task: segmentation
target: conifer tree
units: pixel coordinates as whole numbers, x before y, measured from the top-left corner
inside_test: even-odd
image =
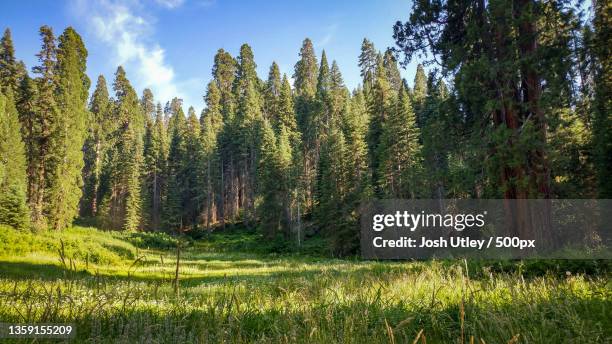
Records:
[[[16,97],[20,86],[21,80],[26,74],[25,68],[23,64],[18,62],[15,57],[15,52],[11,35],[11,31],[7,27],[0,41],[0,91],[1,91],[8,95],[9,90],[13,92],[13,96]]]
[[[594,113],[593,128],[593,150],[598,182],[598,196],[601,198],[612,198],[612,99],[609,98],[612,91],[612,81],[609,74],[612,68],[612,64],[610,56],[612,37],[610,26],[612,23],[612,17],[609,3],[605,1],[596,1],[594,8],[594,17],[593,21],[594,33],[593,51],[596,58],[595,87]]]
[[[378,183],[384,196],[391,198],[416,198],[419,194],[419,183],[422,176],[422,160],[419,129],[416,123],[416,118],[406,91],[402,85],[400,89],[394,111],[390,112],[386,122],[384,123],[381,138],[381,142],[378,153],[381,158],[379,167],[381,171],[377,174],[380,179]]]
[[[298,130],[294,108],[293,96],[291,86],[288,79],[287,75],[283,75],[282,85],[280,91],[278,109],[277,122],[275,126],[277,133],[279,133],[281,126],[284,127],[291,132],[298,134]]]
[[[137,95],[126,76],[124,69],[120,67],[116,71],[113,86],[115,93],[115,104],[113,108],[113,120],[117,122],[115,129],[109,136],[109,148],[106,153],[103,176],[108,182],[103,199],[101,213],[107,225],[111,228],[129,230],[134,230],[140,228],[142,215],[141,192],[141,170],[143,161],[143,140],[144,118]]]
[[[296,96],[305,98],[304,100],[314,97],[316,92],[318,71],[318,65],[312,41],[307,37],[303,42],[299,55],[300,59],[295,65],[293,79],[294,77],[294,85],[296,93]]]
[[[16,106],[18,111],[21,124],[21,133],[25,146],[27,186],[26,190],[29,207],[34,203],[34,199],[30,197],[35,194],[37,183],[36,173],[38,168],[40,143],[39,139],[42,135],[42,130],[45,122],[41,121],[37,114],[38,94],[37,83],[26,74],[20,84],[16,99]]]
[[[380,163],[381,157],[379,153],[379,146],[381,142],[381,138],[382,132],[389,115],[393,110],[393,106],[395,102],[395,97],[387,81],[386,72],[383,63],[382,57],[379,56],[375,77],[375,81],[370,92],[369,99],[369,107],[370,119],[367,137],[370,166],[372,173],[372,179],[375,195],[382,196],[382,191],[378,184],[381,180],[378,174],[380,171]]]
[[[373,43],[364,37],[361,48],[361,52],[359,56],[359,62],[358,64],[361,70],[361,76],[363,80],[363,86],[366,93],[373,87],[375,82],[376,76],[375,76],[377,65],[377,56],[378,54],[375,48]]]
[[[307,212],[312,207],[315,186],[316,170],[317,166],[315,157],[316,151],[310,141],[312,131],[308,126],[317,110],[317,102],[315,98],[317,91],[318,69],[317,60],[311,39],[306,38],[303,42],[299,55],[301,57],[295,65],[293,77],[294,81],[294,101],[296,117],[299,129],[303,136],[303,148],[301,153],[303,164],[302,172],[304,191],[304,200]]]
[[[49,205],[60,200],[48,197],[48,190],[55,182],[58,162],[62,161],[56,150],[58,138],[58,126],[60,113],[56,98],[57,77],[56,73],[57,67],[55,37],[50,27],[44,26],[39,29],[42,40],[41,50],[37,55],[41,65],[33,67],[33,72],[38,75],[36,79],[36,104],[32,107],[33,131],[29,138],[33,146],[28,160],[28,196],[32,217],[32,222],[35,228],[43,229],[47,227],[47,217]]]
[[[205,98],[206,102],[206,108],[200,118],[200,136],[202,151],[202,177],[204,181],[204,208],[202,214],[203,222],[207,230],[210,230],[211,226],[217,222],[218,218],[224,215],[219,213],[219,207],[222,202],[221,193],[223,185],[221,185],[221,175],[219,149],[219,134],[224,127],[221,102],[221,92],[214,81],[208,84],[207,91]]]
[[[357,92],[356,99],[346,99],[345,107],[343,111],[342,119],[342,126],[345,130],[349,169],[348,182],[349,187],[344,200],[342,217],[338,227],[335,232],[332,244],[333,249],[336,253],[341,255],[352,254],[357,251],[359,242],[359,208],[364,200],[369,200],[372,196],[372,190],[369,170],[368,169],[368,148],[366,140],[367,130],[367,122],[364,123],[364,117],[367,121],[367,110],[365,106],[359,98],[361,92]]]
[[[448,91],[443,80],[436,81],[435,75],[432,73],[427,83],[428,94],[423,102],[421,109],[421,119],[423,120],[421,132],[421,140],[423,144],[424,166],[426,170],[427,182],[429,184],[428,197],[432,197],[438,199],[445,199],[449,187],[456,190],[456,186],[449,185],[451,157],[451,143],[459,139],[455,134],[454,126],[461,122],[460,119],[451,116],[447,113],[445,103],[448,97]]]
[[[238,180],[237,167],[238,155],[235,141],[237,126],[234,119],[235,115],[236,102],[233,90],[236,75],[237,63],[235,59],[227,52],[220,48],[214,58],[213,77],[220,94],[220,108],[224,124],[223,129],[219,134],[218,140],[220,189],[219,214],[221,225],[224,228],[226,219],[232,219],[237,216],[238,210]]]
[[[87,52],[81,38],[70,26],[63,33],[58,39],[59,43],[57,51],[57,85],[55,90],[59,114],[53,130],[54,144],[52,148],[54,150],[53,159],[49,161],[53,169],[47,174],[53,176],[48,182],[49,190],[47,204],[47,211],[49,218],[49,223],[54,230],[62,229],[71,224],[73,219],[78,215],[78,207],[82,192],[83,181],[81,172],[83,168],[83,154],[82,150],[86,135],[86,127],[88,115],[86,108],[90,81],[86,74],[86,64]]]
[[[203,150],[202,143],[200,139],[201,131],[199,120],[196,115],[193,107],[189,107],[188,112],[185,140],[186,153],[184,164],[185,174],[184,179],[185,189],[185,193],[183,197],[183,211],[185,215],[185,225],[194,229],[198,228],[201,213],[204,203],[204,196],[201,191],[204,190],[204,182],[200,175],[203,168],[203,162],[202,158]]]
[[[20,124],[17,111],[12,98],[12,92],[9,88],[8,96],[4,96],[0,91],[0,139],[0,224],[8,225],[18,229],[27,229],[30,223],[29,212],[26,202],[26,163],[25,148],[20,133]]]
[[[274,62],[273,62],[268,75],[268,78],[265,85],[264,96],[264,117],[270,121],[274,126],[278,123],[279,119],[278,118],[280,110],[280,104],[281,88],[282,86],[280,72],[278,65]]]
[[[334,122],[338,122],[341,120],[342,114],[345,109],[346,103],[349,97],[349,92],[345,85],[339,68],[335,59],[330,70],[330,90],[328,98],[328,105],[330,109],[330,117],[326,123]]]
[[[166,201],[164,207],[164,218],[165,224],[169,230],[178,231],[182,231],[186,223],[183,209],[186,190],[185,176],[186,172],[185,167],[185,162],[187,159],[187,144],[186,140],[187,128],[187,123],[182,108],[178,108],[178,111],[171,117],[169,127],[173,129],[170,135],[170,142],[168,158],[168,185]]]
[[[149,230],[158,231],[161,229],[161,223],[162,201],[165,194],[164,176],[166,171],[165,167],[167,156],[168,146],[161,104],[155,104],[153,94],[149,89],[145,89],[141,102],[146,118],[146,122],[143,147],[143,160],[144,164],[143,173],[143,226]]]
[[[235,103],[234,105],[235,100],[232,92],[235,78],[236,77],[237,61],[227,52],[220,48],[214,58],[214,64],[212,74],[222,97],[220,101],[222,108],[223,120],[230,121],[234,111]]]
[[[262,197],[262,201],[258,211],[260,215],[261,224],[264,232],[269,239],[281,234],[287,238],[289,232],[289,217],[287,213],[287,202],[289,201],[290,185],[291,148],[289,142],[289,136],[286,129],[282,128],[281,133],[278,139],[268,121],[263,121],[262,126],[261,152],[259,173],[258,180],[260,184],[260,193]]]
[[[101,195],[101,174],[105,153],[109,149],[108,144],[108,136],[113,130],[115,124],[112,118],[112,105],[110,101],[106,80],[101,74],[98,78],[95,89],[90,102],[89,109],[90,115],[88,135],[84,144],[84,160],[83,177],[84,181],[83,196],[81,203],[81,216],[91,216],[96,217]]]
[[[399,92],[401,87],[403,83],[399,69],[395,57],[390,49],[387,49],[384,54],[383,60],[383,64],[385,68],[386,73],[388,82],[389,82],[390,86],[395,92]],[[408,90],[405,91],[409,94]]]
[[[231,201],[230,213],[235,219],[239,210],[243,209],[245,225],[250,226],[255,218],[255,206],[257,167],[261,122],[263,118],[263,98],[260,92],[260,81],[256,73],[256,65],[251,47],[247,44],[242,44],[240,54],[237,59],[238,63],[234,83],[234,98],[237,102],[236,112],[234,121],[229,123],[227,133],[233,134],[224,137],[227,141],[232,163],[229,167],[231,172],[230,177],[231,184],[229,196]]]
[[[366,148],[365,141],[354,135],[352,142],[347,142],[343,133],[337,126],[332,126],[322,145],[317,188],[318,202],[315,214],[318,223],[325,236],[329,238],[335,253],[341,255],[355,253],[358,245],[358,236],[357,225],[359,216],[357,212],[360,202],[368,196],[366,161]]]
[[[418,64],[414,80],[414,84],[412,96],[413,108],[417,116],[417,122],[421,128],[424,124],[424,120],[422,117],[424,103],[428,93],[428,79],[426,75],[422,64]]]

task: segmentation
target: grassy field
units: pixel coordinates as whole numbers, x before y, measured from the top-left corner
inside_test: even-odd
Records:
[[[609,262],[530,262],[518,263],[448,261],[420,262],[378,262],[326,258],[319,252],[270,253],[279,250],[256,235],[242,232],[219,234],[182,243],[178,288],[175,283],[176,263],[176,239],[160,234],[103,232],[90,228],[77,227],[58,233],[29,234],[2,227],[0,231],[0,322],[71,322],[78,328],[75,342],[108,343],[240,343],[245,342],[280,343],[611,343],[612,337],[612,306]]]

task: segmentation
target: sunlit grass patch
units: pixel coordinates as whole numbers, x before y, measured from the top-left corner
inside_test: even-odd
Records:
[[[88,240],[91,250],[114,252],[118,258],[114,260],[87,262],[80,251],[67,251],[66,256],[75,260],[71,267],[64,266],[57,255],[41,242],[49,240],[54,248],[59,239],[36,233],[27,239],[37,244],[22,253],[0,256],[0,320],[20,322],[71,322],[77,325],[78,341],[142,343],[171,342],[191,343],[248,342],[275,343],[412,343],[417,337],[430,343],[469,343],[472,337],[476,343],[505,343],[516,337],[517,343],[607,343],[612,336],[609,324],[612,314],[609,274],[604,265],[602,273],[591,275],[575,272],[561,274],[547,273],[526,277],[519,268],[505,272],[483,263],[456,261],[406,262],[379,262],[243,252],[226,253],[209,249],[213,239],[206,246],[196,242],[187,243],[181,253],[178,290],[173,286],[176,269],[176,251],[172,249],[138,247],[125,238],[130,234],[76,228],[67,231],[61,240]],[[131,258],[116,252],[117,247],[134,253]],[[106,239],[114,245],[104,245]]]

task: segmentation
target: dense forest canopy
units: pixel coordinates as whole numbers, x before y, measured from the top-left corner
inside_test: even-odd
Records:
[[[88,95],[91,81],[86,73],[87,51],[85,43],[71,26],[57,38],[49,26],[40,27],[41,47],[37,65],[29,70],[15,56],[10,29],[6,29],[0,43],[0,223],[22,228],[62,230],[79,216],[107,229],[179,232],[205,230],[237,222],[263,231],[268,238],[282,237],[300,242],[307,233],[319,232],[330,239],[337,254],[352,253],[358,248],[359,203],[370,198],[612,198],[612,151],[610,55],[610,2],[595,1],[590,17],[582,17],[577,4],[560,1],[500,0],[492,1],[466,1],[416,0],[408,20],[394,26],[395,48],[381,51],[365,38],[358,59],[363,81],[358,89],[348,90],[336,62],[323,51],[318,55],[310,39],[304,39],[292,76],[282,75],[274,62],[264,80],[257,75],[254,51],[245,43],[236,57],[220,48],[215,55],[211,83],[203,86],[205,109],[198,116],[192,107],[185,112],[180,98],[161,105],[148,88],[139,97],[123,68],[119,66],[111,82],[99,75],[92,95]],[[433,68],[418,67],[413,84],[401,78],[398,61],[406,62],[419,53],[427,53]]]

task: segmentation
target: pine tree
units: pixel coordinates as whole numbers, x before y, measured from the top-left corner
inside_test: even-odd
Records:
[[[417,116],[417,121],[420,127],[423,127],[424,123],[424,119],[422,117],[424,103],[428,93],[428,81],[422,64],[418,64],[414,80],[414,84],[412,96],[412,105],[415,112]]]
[[[187,128],[185,137],[186,143],[186,152],[184,164],[185,172],[185,176],[184,180],[185,186],[185,194],[183,198],[183,211],[185,215],[185,225],[194,229],[198,228],[201,213],[204,203],[204,196],[201,191],[204,190],[204,182],[202,178],[203,162],[203,149],[200,138],[201,132],[200,124],[193,107],[188,108]]]
[[[450,143],[459,139],[454,133],[452,129],[453,124],[445,110],[445,102],[448,96],[446,87],[443,80],[436,81],[435,75],[431,73],[427,85],[428,93],[422,103],[420,117],[422,121],[422,125],[421,134],[423,146],[424,163],[426,171],[428,188],[428,197],[432,197],[438,199],[442,199],[446,198],[448,188],[456,188],[449,184],[450,163],[451,147]]]
[[[358,64],[361,70],[361,76],[363,80],[363,86],[366,93],[374,86],[375,81],[376,77],[377,59],[377,52],[375,48],[373,43],[366,38],[364,38],[361,48],[361,53],[359,56],[359,62]]]
[[[38,95],[37,83],[26,74],[22,80],[17,94],[16,105],[18,111],[21,124],[21,134],[25,145],[27,186],[26,190],[29,207],[34,203],[33,196],[37,190],[37,172],[39,167],[40,157],[39,150],[41,146],[38,138],[42,137],[42,132],[45,122],[41,121],[37,114],[38,111],[37,104],[39,104]]]
[[[273,62],[268,75],[268,79],[265,85],[264,96],[264,117],[270,121],[273,126],[277,126],[279,119],[278,120],[279,113],[281,90],[282,86],[279,68],[275,61]]]
[[[288,171],[291,160],[290,152],[288,142],[284,142],[283,146],[284,151],[281,153],[280,145],[272,128],[268,121],[264,121],[262,125],[261,156],[259,161],[258,178],[262,200],[258,210],[263,230],[267,238],[273,238],[280,234],[287,233],[286,227],[288,226],[282,222],[285,218],[283,213],[285,197],[289,190],[288,177]]]
[[[185,162],[187,159],[187,144],[186,140],[187,130],[187,123],[182,108],[180,108],[170,119],[172,131],[171,134],[168,158],[168,188],[166,201],[164,207],[164,218],[165,224],[170,230],[177,231],[182,231],[187,222],[184,216],[184,199],[186,192],[185,173],[186,175]]]
[[[232,219],[236,217],[238,213],[238,195],[236,191],[238,183],[237,170],[237,162],[238,156],[235,139],[237,128],[234,117],[235,117],[236,100],[233,91],[233,86],[235,82],[237,63],[233,57],[221,48],[214,57],[213,77],[220,94],[220,109],[223,119],[224,124],[218,138],[219,164],[220,190],[219,196],[220,200],[218,206],[221,225],[224,229],[226,219]]]
[[[358,208],[361,201],[368,197],[368,175],[366,167],[366,147],[365,140],[356,135],[351,142],[347,142],[342,131],[334,125],[322,145],[317,188],[318,202],[315,213],[315,217],[322,231],[330,240],[335,253],[341,255],[355,253],[358,246]]]
[[[202,177],[204,181],[204,209],[202,213],[203,222],[206,228],[210,231],[211,226],[216,223],[219,217],[223,216],[218,209],[222,202],[221,193],[223,185],[221,185],[221,175],[219,149],[219,134],[224,127],[221,102],[221,93],[215,82],[208,83],[207,92],[205,98],[207,107],[200,118],[200,138],[202,150]]]
[[[18,92],[22,78],[25,76],[26,72],[23,63],[18,63],[15,57],[15,52],[12,40],[10,29],[7,28],[0,40],[0,91],[8,95],[9,89],[15,97]]]
[[[298,134],[297,129],[298,131],[294,107],[293,96],[291,86],[287,76],[283,74],[282,84],[279,97],[278,112],[278,119],[275,128],[278,134],[280,132],[280,128],[283,127],[287,128],[289,131]]]
[[[416,118],[406,90],[401,86],[394,111],[390,112],[387,120],[384,124],[378,153],[381,158],[378,176],[381,189],[383,195],[390,198],[415,198],[420,194],[419,183],[422,177],[422,161],[419,129],[416,123]]]
[[[55,38],[50,27],[44,26],[39,29],[43,43],[41,49],[37,56],[41,64],[33,68],[33,72],[38,75],[36,79],[36,104],[30,108],[33,121],[32,125],[33,131],[29,138],[33,147],[28,158],[28,198],[32,215],[32,221],[35,228],[46,229],[49,205],[60,200],[56,199],[49,199],[48,190],[55,182],[58,162],[61,162],[61,157],[55,149],[58,139],[58,126],[60,114],[55,92],[57,81],[56,71],[57,67]]]
[[[610,3],[603,1],[596,1],[594,8],[595,12],[593,21],[594,33],[593,51],[596,58],[595,91],[593,130],[593,150],[598,182],[598,196],[601,198],[612,198],[612,179],[611,175],[612,167],[612,100],[609,98],[612,91],[612,81],[609,74],[612,69],[610,55],[612,36],[610,26],[612,23],[611,7]]]
[[[340,255],[353,254],[357,251],[359,244],[359,209],[363,201],[370,199],[372,195],[370,175],[368,168],[368,148],[366,140],[367,130],[367,122],[363,123],[365,117],[367,121],[367,109],[359,97],[362,92],[358,92],[354,99],[346,99],[342,117],[342,126],[345,134],[347,149],[349,170],[348,181],[349,189],[344,199],[343,212],[339,225],[336,229],[333,237],[332,246],[335,252]]]
[[[402,85],[403,84],[400,72],[395,57],[390,49],[386,49],[383,59],[383,64],[385,68],[387,79],[390,86],[395,92],[399,92]]]
[[[375,80],[369,95],[369,107],[370,119],[367,137],[370,166],[372,173],[372,181],[374,184],[374,191],[377,196],[382,196],[382,191],[378,183],[381,179],[378,174],[380,170],[380,163],[381,157],[379,153],[379,146],[381,142],[381,135],[386,122],[392,110],[395,101],[395,97],[387,81],[385,69],[383,65],[382,57],[378,57],[378,64],[376,69]]]
[[[242,219],[248,227],[255,220],[255,206],[257,166],[261,125],[263,118],[263,97],[260,92],[261,84],[256,72],[256,65],[251,47],[247,44],[242,44],[240,54],[237,59],[238,65],[234,82],[234,98],[237,102],[235,119],[226,126],[227,130],[225,134],[232,134],[224,137],[226,145],[229,149],[230,161],[230,186],[228,194],[230,201],[229,213],[235,218],[242,209]]]
[[[9,97],[5,96],[0,92],[0,141],[0,224],[8,225],[18,229],[27,229],[30,223],[29,212],[26,202],[26,163],[25,148],[20,135],[20,124],[17,111],[12,98],[12,92],[9,88]]]
[[[63,33],[59,38],[59,43],[57,53],[57,85],[55,90],[59,114],[53,130],[54,143],[52,147],[54,159],[49,162],[53,169],[49,173],[53,178],[47,182],[49,188],[46,210],[48,214],[50,225],[55,229],[61,229],[71,224],[72,220],[78,215],[78,207],[82,192],[83,182],[81,172],[83,168],[83,154],[82,150],[85,139],[87,119],[88,115],[86,107],[90,82],[85,72],[87,53],[81,38],[70,26]]]
[[[325,137],[321,150],[321,156],[319,162],[317,188],[317,204],[315,216],[321,228],[327,236],[332,237],[336,226],[342,217],[344,202],[348,187],[348,177],[350,173],[348,161],[348,151],[344,136],[341,131],[334,127],[330,131],[329,135]]]
[[[148,88],[144,90],[141,105],[146,117],[146,122],[143,147],[143,160],[144,164],[143,173],[143,227],[155,231],[161,230],[161,217],[163,196],[165,195],[165,181],[166,163],[168,148],[167,137],[163,117],[163,112],[160,104],[155,105],[153,94]]]
[[[449,2],[436,3],[422,2],[414,3],[412,16],[406,23],[398,22],[394,27],[394,38],[408,61],[416,54],[426,52],[439,62],[444,72],[453,73],[459,106],[455,107],[464,111],[462,118],[474,136],[473,141],[488,142],[480,145],[481,161],[486,159],[485,186],[490,190],[489,195],[506,199],[551,198],[551,173],[548,152],[547,133],[551,118],[546,98],[565,88],[559,82],[562,73],[557,72],[557,67],[565,64],[563,56],[558,55],[560,46],[546,42],[549,33],[553,34],[559,28],[548,29],[550,24],[558,26],[557,17],[547,12],[552,6],[554,12],[572,13],[562,8],[562,3],[542,4],[529,0],[464,4],[458,7]],[[538,237],[554,245],[551,228],[548,224],[549,214],[543,214],[544,224],[534,229],[532,215],[522,205],[514,209],[508,208],[507,217],[513,220],[516,234],[525,238]],[[572,40],[563,39],[565,45]]]
[[[315,116],[318,106],[315,97],[317,92],[318,70],[317,59],[311,39],[306,38],[303,42],[299,55],[301,57],[295,65],[293,77],[294,81],[294,101],[296,118],[299,130],[303,136],[303,148],[301,154],[303,164],[302,175],[302,180],[304,191],[303,199],[305,204],[306,212],[312,208],[315,185],[316,171],[317,166],[316,161],[316,148],[312,146],[310,133],[313,131],[308,125],[313,121],[312,117]]]
[[[232,91],[236,75],[237,61],[227,52],[220,48],[214,58],[213,76],[221,95],[221,99],[220,102],[222,106],[222,112],[224,120],[230,121],[234,110],[234,99]]]
[[[295,64],[293,79],[294,77],[294,85],[296,92],[296,96],[306,98],[313,98],[316,92],[317,83],[318,67],[316,56],[312,42],[308,37],[303,42],[299,55],[301,59]]]
[[[137,95],[127,78],[123,68],[119,67],[116,72],[113,87],[115,94],[115,104],[113,108],[113,119],[117,124],[114,131],[109,135],[109,148],[106,154],[103,170],[103,178],[108,181],[108,185],[103,196],[101,214],[109,227],[114,229],[135,230],[140,227],[142,214],[141,193],[141,171],[143,160],[143,140],[144,118]]]
[[[107,140],[115,125],[112,118],[112,105],[110,101],[106,80],[101,74],[98,78],[95,89],[90,102],[89,109],[90,115],[88,135],[85,141],[84,148],[84,160],[83,177],[84,181],[83,196],[81,203],[81,216],[96,216],[101,196],[101,176],[103,160],[106,152],[109,148]]]
[[[328,98],[328,105],[330,109],[330,117],[327,123],[334,122],[338,122],[341,120],[342,114],[345,109],[347,99],[349,98],[349,94],[348,90],[345,85],[339,68],[335,60],[332,62],[332,66],[330,70],[330,90]]]

